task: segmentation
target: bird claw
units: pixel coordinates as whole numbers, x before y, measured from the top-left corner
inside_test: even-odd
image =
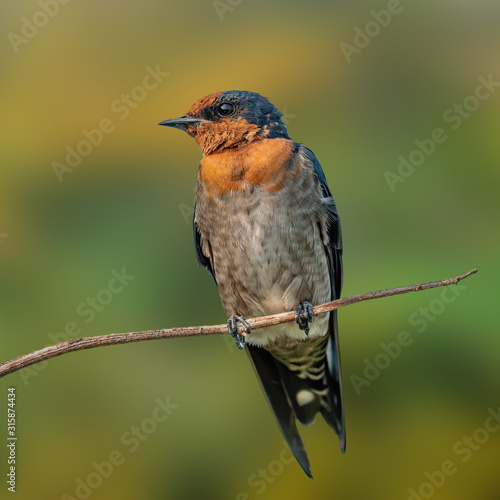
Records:
[[[300,329],[304,331],[307,336],[309,333],[309,325],[313,320],[313,307],[311,303],[307,301],[303,301],[302,303],[298,305],[297,310],[296,317],[296,321]]]
[[[229,318],[227,324],[230,335],[234,338],[237,347],[241,350],[245,347],[245,335],[251,334],[251,328],[250,326],[243,316],[236,316],[234,315]],[[240,325],[244,326],[244,331],[242,331],[242,327]]]

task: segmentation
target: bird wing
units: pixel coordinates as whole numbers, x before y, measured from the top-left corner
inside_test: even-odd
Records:
[[[216,284],[217,284],[215,273],[213,267],[213,260],[209,242],[207,241],[202,242],[202,238],[197,226],[196,221],[196,201],[195,203],[194,209],[193,224],[193,234],[195,250],[197,261],[199,266],[203,268],[207,269],[212,276]]]
[[[322,416],[333,430],[338,434],[342,452],[345,452],[346,442],[345,423],[342,386],[337,311],[330,312],[329,338],[326,352],[327,362],[327,380],[329,388],[328,406],[320,409]],[[321,231],[327,235],[325,249],[329,263],[332,288],[332,301],[340,297],[343,278],[342,253],[342,241],[340,221],[338,212],[323,171],[319,162],[312,151],[304,147],[305,152],[312,163],[316,177],[319,182],[327,209],[327,219]]]

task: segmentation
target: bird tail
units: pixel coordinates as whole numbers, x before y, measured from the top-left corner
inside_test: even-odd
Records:
[[[269,405],[275,416],[278,425],[294,456],[308,477],[312,478],[309,461],[307,455],[304,444],[296,426],[296,415],[290,402],[291,401],[284,381],[281,374],[280,364],[266,349],[246,344],[246,350]]]
[[[330,316],[330,334],[322,337],[314,337],[301,342],[294,342],[262,348],[246,344],[246,349],[269,405],[274,413],[279,427],[295,457],[307,475],[312,477],[306,451],[296,425],[296,419],[306,426],[314,422],[316,414],[320,412],[324,419],[339,437],[341,450],[345,453],[345,431],[340,368],[340,362],[336,315],[336,310]]]

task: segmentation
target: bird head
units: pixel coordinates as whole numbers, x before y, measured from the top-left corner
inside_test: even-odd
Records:
[[[268,99],[257,93],[233,90],[211,94],[199,100],[191,106],[187,114],[179,118],[162,121],[159,125],[177,128],[185,131],[191,136],[195,138],[204,156],[228,148],[240,147],[257,140],[276,138],[289,138],[286,126],[281,119],[282,115],[279,111]]]

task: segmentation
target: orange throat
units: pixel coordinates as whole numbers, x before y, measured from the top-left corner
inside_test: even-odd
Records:
[[[234,191],[241,191],[253,186],[262,186],[266,191],[275,192],[281,190],[288,178],[296,176],[300,168],[300,162],[292,159],[295,143],[289,139],[279,138],[258,140],[239,147],[225,149],[217,153],[213,153],[203,157],[200,163],[198,182],[202,184],[208,197],[217,194],[223,194]]]

